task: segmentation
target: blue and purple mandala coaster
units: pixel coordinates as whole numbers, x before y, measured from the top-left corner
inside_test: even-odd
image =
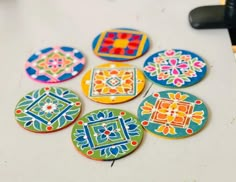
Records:
[[[96,160],[112,160],[121,158],[133,152],[140,144],[142,140],[144,132],[142,127],[135,116],[128,112],[122,110],[114,109],[101,109],[89,113],[84,116],[77,121],[74,126],[72,132],[72,140],[75,147],[84,155],[89,158]]]
[[[33,91],[28,94],[21,99],[18,103],[15,109],[15,116],[18,123],[25,129],[33,132],[40,133],[44,133],[53,132],[64,128],[68,126],[74,122],[80,114],[81,110],[81,102],[79,97],[72,91],[64,88],[56,87],[46,87],[41,89]]]
[[[142,32],[136,30],[124,28],[120,28],[122,29],[114,29],[106,31],[103,32],[96,37],[93,42],[92,47],[95,54],[100,57],[106,60],[111,61],[126,61],[134,59],[139,57],[146,53],[148,51],[150,43],[148,38],[146,34]]]
[[[158,52],[152,55],[145,61],[144,66],[144,72],[147,78],[154,82],[163,86],[174,88],[187,87],[195,84],[202,80],[206,74],[207,68],[206,64],[202,58],[196,54],[189,51],[176,49],[166,50]]]
[[[29,76],[31,78],[37,81],[45,83],[56,83],[68,80],[78,75],[82,70],[85,64],[85,59],[82,53],[76,49],[69,47],[61,47],[57,46],[59,47],[50,47],[43,49],[36,53],[31,56],[27,61],[25,67],[26,65],[26,72]]]
[[[138,109],[138,118],[144,128],[154,134],[160,136],[172,139],[184,138],[195,134],[199,132],[206,124],[208,117],[208,112],[206,107],[203,102],[203,101],[192,95],[185,92],[177,91],[165,91],[161,92],[158,92],[151,95],[142,101]]]

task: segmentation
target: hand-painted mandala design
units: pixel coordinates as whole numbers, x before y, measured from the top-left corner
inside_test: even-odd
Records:
[[[164,92],[155,93],[144,100],[140,105],[138,111],[138,117],[144,127],[149,131],[157,135],[175,139],[176,138],[181,138],[190,136],[200,131],[205,125],[207,121],[208,115],[207,109],[203,102],[194,96],[184,92],[176,91],[162,91]]]
[[[79,97],[73,92],[69,90],[63,88],[55,87],[47,87],[31,92],[21,99],[17,105],[15,110],[15,114],[17,122],[23,127],[28,130],[33,132],[44,133],[55,131],[59,130],[73,123],[78,116],[81,110],[81,103]]]
[[[70,79],[79,74],[79,73],[83,68],[85,63],[85,59],[81,52],[73,48],[67,47],[50,47],[44,49],[39,52],[34,54],[30,57],[26,63],[26,71],[29,76],[33,79],[37,81],[49,83],[55,83],[64,81]]]
[[[195,84],[201,80],[205,76],[207,68],[205,63],[202,58],[195,54],[191,52],[183,50],[174,49],[172,50],[161,51],[154,54],[147,59],[144,64],[144,72],[147,77],[152,81],[156,83],[160,84],[164,86],[177,88],[180,87],[186,87]]]
[[[86,96],[95,101],[103,103],[119,103],[130,100],[138,95],[143,89],[145,85],[145,79],[141,71],[134,67],[130,65],[121,63],[107,63],[109,64],[104,64],[94,68],[85,74],[82,80],[82,87],[84,92]]]
[[[146,34],[142,32],[136,30],[128,29],[114,29],[112,30],[106,31],[97,36],[93,42],[93,47],[94,53],[98,56],[110,61],[125,61],[133,59],[139,57],[145,53],[146,53],[149,47],[149,41]]]
[[[73,143],[80,152],[88,157],[92,159],[99,160],[112,160],[120,158],[125,156],[129,154],[135,150],[141,142],[143,137],[143,130],[141,126],[137,120],[135,116],[127,112],[116,109],[104,109],[100,110],[97,110],[87,114],[81,118],[79,120],[74,126],[72,132],[72,139]]]

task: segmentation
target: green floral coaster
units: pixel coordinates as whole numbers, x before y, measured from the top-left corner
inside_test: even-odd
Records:
[[[144,99],[140,105],[138,109],[138,116],[139,120],[145,129],[156,135],[166,137],[172,139],[176,139],[190,136],[199,132],[206,124],[208,117],[208,112],[206,107],[202,100],[199,99],[193,95],[185,92],[169,90],[155,93]]]
[[[64,128],[73,123],[79,115],[81,108],[81,102],[79,97],[72,91],[64,88],[54,87],[48,87],[33,91],[28,94],[21,99],[18,103],[15,109],[15,116],[18,123],[24,128],[30,131],[40,133],[46,133],[56,131]]]
[[[142,140],[144,132],[142,127],[137,120],[135,116],[128,112],[122,110],[116,109],[101,109],[89,113],[84,116],[77,121],[73,128],[72,133],[72,139],[73,143],[78,150],[85,156],[95,160],[112,160],[121,158],[129,154],[135,150],[140,144]]]

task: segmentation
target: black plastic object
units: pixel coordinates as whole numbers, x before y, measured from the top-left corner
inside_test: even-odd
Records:
[[[196,8],[192,10],[189,14],[189,20],[192,27],[198,29],[204,29],[223,28],[236,28],[236,0],[226,0],[226,5],[210,6],[205,6]]]

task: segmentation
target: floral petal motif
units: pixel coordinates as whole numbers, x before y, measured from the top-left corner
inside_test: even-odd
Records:
[[[176,77],[178,78],[175,78],[173,82],[175,85],[179,87],[183,85],[184,84],[184,80],[180,78]]]
[[[141,115],[142,113],[142,115],[151,113],[152,110],[154,106],[150,103],[146,101],[144,104],[145,105],[141,107],[142,111]]]
[[[177,64],[177,59],[170,59],[169,61],[172,66],[176,66]]]
[[[173,67],[166,65],[165,66],[161,66],[161,69],[164,71],[169,70]]]
[[[157,79],[160,80],[164,80],[168,79],[170,75],[169,74],[165,72],[161,72],[158,76]]]
[[[176,134],[175,128],[174,127],[170,125],[169,128],[169,134],[173,134],[172,135]]]
[[[170,135],[175,135],[176,133],[175,128],[173,126],[169,125],[160,125],[156,131],[156,132],[163,133],[165,135],[172,134]]]
[[[175,93],[177,94],[172,93],[168,93],[169,98],[173,100],[179,100],[183,101],[189,96],[185,94],[182,95],[180,92]]]
[[[103,142],[107,141],[107,138],[105,134],[101,134],[103,135],[100,135],[97,137],[96,138],[99,143],[103,143]]]
[[[149,66],[145,66],[144,69],[144,70],[148,72],[152,72],[156,71],[156,67],[151,65],[147,65]]]
[[[204,118],[203,114],[204,116],[204,111],[196,111],[198,112],[194,112],[192,115],[192,121],[198,124],[199,125],[203,124],[202,123],[202,121]]]
[[[166,126],[162,125],[161,126],[160,125],[156,131],[159,132],[163,132],[163,131],[165,127]]]
[[[118,33],[117,35],[119,39],[130,39],[132,36],[132,34],[128,33]]]
[[[115,157],[117,155],[119,151],[118,147],[111,147],[110,149],[111,155],[112,153]]]
[[[154,57],[153,60],[155,63],[160,64],[164,61],[164,58],[162,57]]]
[[[188,68],[188,65],[184,63],[182,63],[178,65],[177,68],[185,69]]]
[[[194,67],[201,68],[204,66],[205,66],[205,64],[199,61],[195,61],[193,65]]]
[[[168,51],[164,51],[166,52],[164,53],[167,57],[171,57],[175,55],[175,51],[173,50],[166,50]]]

